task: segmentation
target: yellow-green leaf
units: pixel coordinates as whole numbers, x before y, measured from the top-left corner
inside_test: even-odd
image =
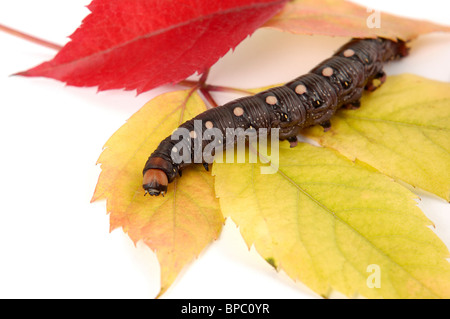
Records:
[[[111,229],[122,227],[134,242],[141,240],[156,252],[161,268],[161,294],[170,286],[182,268],[201,252],[209,243],[218,237],[223,224],[223,219],[213,189],[213,179],[210,174],[197,166],[185,172],[182,179],[177,179],[169,185],[168,192],[165,197],[144,197],[142,186],[142,170],[148,157],[164,138],[170,135],[175,128],[185,121],[205,110],[205,105],[197,93],[188,90],[166,93],[150,101],[136,113],[108,140],[98,161],[101,165],[102,171],[92,200],[107,199],[107,210],[110,214]]]
[[[393,15],[382,12],[368,11],[367,8],[351,2],[342,0],[294,0],[287,3],[284,8],[263,26],[298,34],[314,34],[334,36],[357,37],[363,38],[378,37],[388,38],[394,40],[398,39],[407,40],[411,40],[422,34],[438,31],[450,32],[450,27],[436,24],[430,22],[407,18]]]
[[[280,144],[279,169],[275,174],[261,174],[260,169],[264,164],[214,164],[215,186],[222,211],[226,217],[231,217],[238,226],[248,246],[254,245],[259,254],[275,268],[284,270],[291,278],[300,280],[320,295],[327,296],[333,291],[338,291],[350,297],[358,294],[371,298],[450,298],[450,265],[445,258],[449,256],[447,248],[429,228],[430,222],[416,205],[414,194],[399,184],[372,169],[349,160],[330,149],[317,147],[301,143],[292,150],[287,142]]]
[[[435,194],[450,201],[450,84],[427,79],[414,75],[407,74],[396,76],[390,76],[381,88],[364,96],[361,102],[362,106],[357,110],[341,110],[331,120],[332,125],[330,131],[324,133],[322,128],[314,127],[303,132],[308,136],[318,141],[321,145],[333,148],[351,159],[358,159],[369,164],[385,174]]]

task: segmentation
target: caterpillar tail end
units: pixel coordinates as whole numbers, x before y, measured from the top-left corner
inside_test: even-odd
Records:
[[[147,193],[152,196],[157,196],[161,194],[163,197],[167,190],[168,180],[167,176],[165,172],[159,169],[148,169],[145,173],[143,179],[143,187],[145,191],[145,196]]]
[[[405,57],[409,55],[410,48],[407,46],[407,42],[399,40],[398,43],[398,54],[400,58]]]

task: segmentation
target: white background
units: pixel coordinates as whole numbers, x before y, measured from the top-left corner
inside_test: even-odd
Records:
[[[95,164],[105,142],[131,115],[162,90],[157,90],[139,95],[119,90],[97,93],[95,88],[74,88],[50,79],[9,76],[53,58],[55,51],[0,32],[0,138],[1,144],[0,173],[0,298],[153,298],[159,292],[159,268],[155,255],[141,243],[135,247],[121,229],[109,233],[109,221],[104,202],[89,204],[100,170]],[[302,284],[295,283],[282,273],[278,273],[253,251],[249,252],[234,225],[227,223],[219,239],[204,251],[196,261],[185,269],[163,298],[319,298]],[[267,30],[257,32],[219,62],[211,71],[209,83],[245,88],[285,82],[306,72],[349,39],[341,38],[298,36]],[[68,36],[77,28],[88,11],[85,7],[90,0],[59,1],[55,0],[2,0],[0,4],[0,23],[59,44],[66,44]],[[423,35],[412,44],[411,55],[402,61],[393,63],[386,68],[388,75],[409,72],[446,82],[450,81],[450,34]],[[390,12],[450,25],[448,1],[378,1],[357,2]],[[420,207],[436,225],[435,232],[450,247],[450,205],[432,195],[422,193]],[[214,95],[222,104],[231,97]]]

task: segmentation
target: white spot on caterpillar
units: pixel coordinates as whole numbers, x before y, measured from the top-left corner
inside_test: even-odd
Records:
[[[325,67],[322,71],[322,75],[327,77],[331,77],[329,76],[333,75],[333,69],[330,67]]]
[[[305,86],[301,84],[300,84],[296,86],[295,91],[297,94],[301,95],[305,93],[306,93],[307,90]]]
[[[205,122],[205,126],[208,130],[209,129],[213,128],[214,125],[213,124],[211,121],[207,121]]]
[[[233,112],[235,116],[241,116],[245,113],[244,112],[243,108],[239,107],[235,107],[237,108],[234,108]]]
[[[271,95],[267,96],[265,101],[266,101],[267,104],[271,105],[275,105],[278,101],[276,97]]]
[[[344,51],[343,54],[345,57],[350,57],[354,55],[355,53],[355,51],[351,49],[348,49]]]
[[[178,153],[178,149],[175,147],[173,147],[172,150],[172,152],[176,153],[177,151]]]

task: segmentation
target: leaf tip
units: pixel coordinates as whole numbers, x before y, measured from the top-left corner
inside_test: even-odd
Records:
[[[104,194],[104,191],[100,191],[99,188],[100,188],[98,183],[97,183],[96,187],[92,196],[90,200],[90,202],[91,204],[95,202],[106,198]]]
[[[11,77],[18,76],[29,76],[27,73],[27,71],[21,71],[19,72],[8,75]]]
[[[268,263],[276,270],[278,271],[278,267],[274,258],[272,257],[268,257],[264,260]]]

